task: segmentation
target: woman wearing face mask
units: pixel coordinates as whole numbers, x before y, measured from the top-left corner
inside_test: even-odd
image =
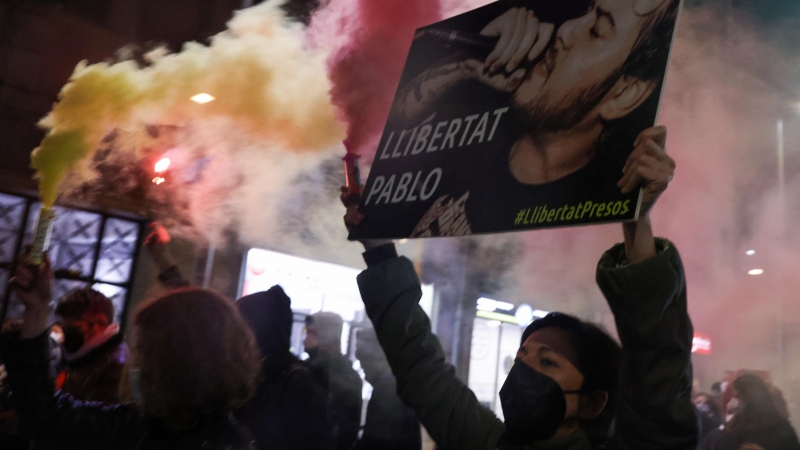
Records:
[[[123,393],[133,401],[123,404],[75,401],[72,396],[60,391],[55,393],[49,370],[48,328],[52,275],[48,260],[35,271],[23,254],[12,283],[25,306],[21,332],[3,335],[1,344],[8,371],[8,377],[22,424],[34,438],[59,443],[59,449],[105,448],[146,450],[155,449],[224,449],[229,450],[254,449],[250,432],[235,420],[232,413],[252,396],[256,388],[261,359],[253,334],[231,301],[207,290],[186,288],[149,301],[139,308],[134,320],[136,338],[129,367],[123,377]]]
[[[773,387],[756,374],[748,373],[736,378],[732,385],[732,397],[727,406],[728,412],[732,417],[722,430],[706,437],[698,448],[705,450],[757,450],[800,450],[800,443],[796,434],[788,420]]]
[[[517,359],[499,393],[506,423],[501,422],[456,376],[453,367],[446,363],[440,343],[431,332],[429,320],[417,303],[421,295],[419,280],[410,261],[397,255],[392,242],[364,242],[367,270],[357,277],[363,301],[397,380],[398,392],[404,402],[414,409],[438,446],[452,450],[533,449],[659,449],[694,450],[697,444],[698,418],[690,397],[692,377],[690,357],[693,331],[687,312],[685,282],[680,256],[671,242],[653,237],[648,213],[674,174],[675,162],[665,153],[666,128],[645,129],[628,161],[621,182],[631,182],[643,186],[643,201],[639,221],[622,225],[626,242],[615,246],[603,255],[597,267],[597,281],[613,312],[622,345],[621,349],[600,328],[564,314],[553,314],[536,321],[525,330]],[[364,219],[343,189],[342,199],[348,207],[344,222],[350,227],[356,226]]]

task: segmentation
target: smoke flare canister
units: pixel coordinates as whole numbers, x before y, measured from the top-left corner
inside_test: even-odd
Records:
[[[51,208],[43,207],[38,214],[37,224],[32,244],[29,255],[32,263],[37,266],[42,264],[44,252],[48,249],[51,235],[55,219],[55,211]]]
[[[362,182],[359,164],[358,161],[361,156],[348,152],[343,158],[345,166],[346,184],[349,194],[353,195],[360,196]]]

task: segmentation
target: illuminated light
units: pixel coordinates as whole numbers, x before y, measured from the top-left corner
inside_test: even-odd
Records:
[[[511,323],[516,324],[517,322],[516,317],[496,312],[484,311],[480,310],[476,312],[476,317],[490,320],[494,320],[506,323]]]
[[[502,322],[498,320],[492,320],[488,322],[487,321],[487,326],[492,327],[498,327],[500,326]]]
[[[754,250],[750,250],[746,252],[746,255],[751,256],[755,255],[756,253],[756,251]]]
[[[477,309],[485,311],[496,311],[494,310],[510,311],[514,309],[514,305],[510,303],[498,301],[482,297],[477,300]]]
[[[191,100],[196,103],[201,104],[205,104],[214,101],[216,98],[209,94],[205,93],[200,93],[191,97]]]
[[[408,241],[408,239],[403,239],[399,241],[399,244],[406,244]]]
[[[169,169],[171,162],[169,158],[163,158],[156,162],[154,169],[155,173],[161,173],[165,172]]]
[[[165,182],[165,179],[162,177],[156,177],[152,179],[152,182],[157,185],[159,185]]]
[[[754,269],[752,270],[748,271],[749,275],[755,276],[762,275],[764,272],[764,270],[760,269]]]
[[[540,310],[534,310],[532,315],[537,318],[543,318],[547,316],[551,312]]]
[[[691,352],[706,355],[710,355],[712,352],[712,344],[711,339],[707,336],[695,332],[692,343],[692,348]]]

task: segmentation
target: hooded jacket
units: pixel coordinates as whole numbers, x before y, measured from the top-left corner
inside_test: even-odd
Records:
[[[623,352],[615,424],[609,440],[601,443],[579,431],[559,439],[531,446],[499,445],[505,430],[503,422],[490,410],[479,403],[474,393],[456,376],[454,367],[446,362],[439,340],[432,334],[429,319],[418,304],[421,294],[420,283],[410,260],[398,256],[391,246],[376,247],[364,254],[368,268],[358,276],[358,283],[366,309],[397,380],[398,393],[405,403],[413,408],[437,445],[448,450],[518,450],[527,449],[590,450],[602,448],[610,450],[694,450],[697,444],[698,418],[690,397],[692,377],[690,357],[693,331],[687,312],[685,279],[681,260],[673,244],[657,238],[658,255],[635,264],[626,264],[624,246],[619,244],[605,253],[598,264],[596,279],[614,314]]]
[[[362,381],[357,372],[353,369],[351,361],[345,356],[341,354],[341,338],[343,327],[343,320],[339,315],[329,312],[320,312],[309,316],[308,321],[314,324],[317,330],[319,346],[309,362],[313,367],[325,373],[327,377],[329,390],[328,405],[328,417],[333,428],[334,448],[338,450],[347,450],[352,447],[358,435],[361,420],[362,398]]]
[[[254,397],[236,413],[237,418],[253,432],[259,450],[326,450],[332,447],[332,434],[327,415],[327,392],[324,374],[315,372],[289,352],[293,320],[291,301],[280,286],[275,286],[265,292],[261,292],[241,298],[238,302],[239,310],[252,329],[264,358],[261,382]]]

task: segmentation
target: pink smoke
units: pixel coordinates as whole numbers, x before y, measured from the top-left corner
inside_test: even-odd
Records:
[[[332,0],[314,17],[309,31],[312,40],[316,45],[329,46],[332,51],[328,60],[329,76],[332,83],[331,98],[347,128],[346,145],[350,151],[360,154],[371,160],[384,127],[414,33],[417,28],[436,22],[442,18],[442,8],[439,1],[427,0]]]

